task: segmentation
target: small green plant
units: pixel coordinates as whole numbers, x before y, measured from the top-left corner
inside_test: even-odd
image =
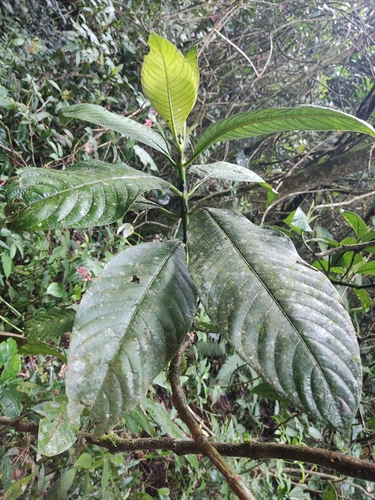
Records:
[[[92,227],[119,221],[126,212],[137,209],[158,210],[182,227],[181,240],[144,243],[126,249],[112,258],[85,293],[76,316],[68,356],[66,387],[68,401],[58,400],[58,409],[63,413],[64,431],[70,426],[68,439],[48,440],[49,431],[56,437],[60,431],[46,422],[39,452],[51,455],[62,452],[74,443],[76,427],[81,415],[95,421],[95,434],[98,438],[119,422],[124,414],[141,404],[151,412],[153,407],[144,396],[151,383],[173,358],[190,330],[199,300],[216,328],[234,348],[235,352],[279,394],[297,408],[305,411],[318,420],[338,429],[348,430],[357,410],[361,388],[361,362],[354,329],[334,287],[325,275],[302,261],[287,235],[273,228],[255,225],[235,211],[189,207],[190,198],[202,184],[212,178],[261,184],[270,202],[277,194],[252,170],[222,161],[199,165],[199,155],[218,142],[294,130],[338,130],[360,132],[375,137],[375,130],[364,121],[335,110],[313,106],[260,110],[241,113],[213,124],[204,132],[190,152],[186,121],[197,100],[199,81],[197,51],[194,46],[184,56],[170,42],[152,32],[148,41],[150,50],[142,66],[142,82],[144,93],[173,136],[172,144],[149,126],[112,113],[98,105],[82,104],[66,107],[63,117],[80,119],[110,129],[148,146],[164,157],[179,175],[176,186],[162,178],[139,171],[123,163],[106,163],[95,159],[79,162],[61,171],[26,167],[6,190],[9,230],[20,231]],[[173,212],[144,196],[149,190],[172,191],[180,200],[180,211]],[[241,485],[229,484],[243,498],[252,498]],[[58,421],[55,405],[51,420]],[[192,185],[191,174],[201,179]]]

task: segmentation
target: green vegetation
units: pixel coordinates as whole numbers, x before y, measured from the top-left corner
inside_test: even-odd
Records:
[[[201,119],[209,91],[195,45],[181,52],[165,38],[151,31],[140,75],[139,43],[146,42],[134,27],[153,18],[150,12],[128,10],[127,30],[123,10],[105,1],[89,7],[82,2],[73,13],[56,3],[54,23],[44,31],[45,41],[24,31],[7,31],[1,80],[3,151],[4,207],[1,250],[3,296],[0,309],[4,341],[0,346],[1,379],[0,400],[5,437],[1,479],[5,497],[99,498],[233,498],[232,490],[241,498],[308,498],[369,497],[375,474],[371,464],[373,427],[371,331],[372,283],[375,234],[370,215],[356,213],[356,203],[371,197],[372,126],[360,118],[370,118],[373,88],[355,98],[368,100],[366,114],[332,110],[321,76],[316,85],[322,90],[315,102],[288,108],[289,96],[276,91],[267,108],[240,109],[237,95],[230,115],[209,112]],[[247,59],[256,78],[261,79],[271,59],[260,69],[229,36],[246,20],[262,23],[251,9],[225,6],[221,17],[207,15],[207,8],[197,4],[187,10],[197,34],[213,35]],[[45,72],[37,84],[33,75],[13,82],[9,74],[16,64],[29,70],[45,61]],[[47,49],[54,40],[64,78],[60,86]],[[337,178],[336,156],[347,186],[325,186]],[[342,6],[328,12],[346,19],[351,12]],[[13,7],[4,5],[2,23],[9,22]],[[60,22],[67,26],[63,40],[54,34]],[[318,158],[320,136],[330,149]],[[294,168],[288,168],[287,154],[296,151]],[[372,11],[364,4],[357,13],[369,17]],[[74,59],[77,69],[71,72],[65,56]],[[28,46],[16,61],[15,47]],[[354,154],[360,171],[349,169]],[[290,16],[302,15],[290,2]],[[43,12],[32,3],[29,15]],[[311,26],[299,21],[308,38]],[[30,438],[26,447],[21,442],[25,431]],[[173,41],[175,33],[165,26],[165,32]],[[248,155],[257,157],[249,169]],[[329,131],[344,131],[336,139]],[[241,82],[243,95],[251,89]],[[273,14],[284,17],[275,5]],[[363,396],[361,357],[364,364]],[[19,476],[11,474],[16,463]]]

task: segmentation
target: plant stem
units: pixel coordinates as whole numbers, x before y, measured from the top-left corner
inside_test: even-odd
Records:
[[[21,312],[20,314],[19,311],[18,311],[10,304],[0,296],[0,301],[2,302],[11,309],[14,313],[15,314],[19,317],[21,316]]]
[[[9,325],[22,334],[24,333],[21,329],[16,326],[11,322],[1,315],[0,314],[0,319]]]
[[[243,443],[232,443],[214,442],[210,443],[223,455],[240,458],[241,457],[253,460],[261,460],[278,459],[315,464],[335,471],[346,476],[374,482],[375,478],[375,464],[368,460],[359,459],[353,456],[343,453],[335,452],[320,448],[314,448],[303,445],[292,445],[279,443],[250,441]],[[85,432],[81,435],[86,443],[106,448],[113,453],[138,451],[143,450],[164,450],[171,451],[181,456],[201,453],[201,449],[194,440],[186,440],[170,438],[147,438],[125,439],[111,433],[111,439],[95,438],[93,434]],[[0,416],[0,430],[3,434],[6,428],[13,428],[20,432],[38,433],[38,424],[21,418],[14,419],[10,417]]]
[[[182,357],[183,353],[187,347],[189,347],[194,337],[192,333],[189,332],[170,364],[170,379],[173,397],[173,402],[178,412],[180,417],[188,427],[200,452],[207,456],[227,480],[228,484],[241,500],[255,500],[255,498],[243,480],[242,477],[235,472],[204,434],[189,410],[186,402],[185,395],[180,384],[179,376]]]
[[[186,170],[184,166],[184,161],[183,152],[180,152],[179,159],[177,166],[179,177],[180,185],[179,189],[181,193],[181,210],[180,215],[182,220],[183,236],[183,243],[186,244],[187,240],[188,215],[188,197],[189,199],[188,193],[188,189],[186,181]]]

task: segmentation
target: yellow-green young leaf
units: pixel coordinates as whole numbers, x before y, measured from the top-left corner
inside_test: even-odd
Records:
[[[142,68],[142,84],[145,95],[150,101],[152,105],[165,121],[167,125],[173,133],[177,145],[183,145],[183,141],[177,137],[184,134],[185,122],[195,103],[197,97],[198,79],[197,54],[192,48],[185,58],[172,43],[152,32],[151,33],[148,42],[150,50],[144,61]]]
[[[199,80],[198,56],[198,51],[196,46],[192,46],[187,52],[186,51],[185,58],[191,67],[194,76],[196,81],[196,90],[198,90]]]

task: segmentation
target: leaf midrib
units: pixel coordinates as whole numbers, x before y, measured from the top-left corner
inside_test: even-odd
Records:
[[[86,117],[78,116],[81,114],[74,109],[72,113],[68,108],[64,111],[63,115],[71,119],[75,118],[84,121],[95,124],[101,127],[105,130],[111,130],[116,132],[125,137],[130,136],[125,132],[118,130],[121,126],[132,126],[136,128],[136,135],[140,136],[134,140],[147,144],[142,138],[142,134],[145,130],[142,124],[122,115],[116,115],[105,108],[101,108],[100,106],[89,104],[73,105],[75,106],[84,106],[85,113],[91,113],[87,110],[86,106],[95,106],[94,112],[100,113],[103,110],[111,115],[111,119],[125,120],[125,124],[120,123],[116,123],[115,126],[117,130],[107,123],[105,119],[100,116],[95,118],[84,116]],[[169,153],[167,144],[163,137],[155,131],[147,127],[147,134],[146,139],[152,143],[154,148],[166,156],[173,161]],[[149,137],[153,134],[155,138]],[[96,109],[100,107],[100,111]]]
[[[262,118],[257,120],[251,119],[247,123],[243,123],[240,125],[234,125],[225,130],[225,132],[218,132],[214,134],[211,138],[202,143],[189,160],[187,164],[189,166],[193,160],[203,151],[212,144],[216,142],[216,140],[222,136],[232,132],[236,129],[248,126],[254,124],[260,124],[264,122],[273,122],[283,120],[282,116],[277,118]],[[325,108],[311,108],[313,112],[308,115],[304,115],[302,118],[308,118],[314,116],[321,116],[318,111]],[[279,133],[283,133],[285,131],[277,131],[273,132],[264,132],[256,135],[262,135]],[[292,114],[289,116],[288,114],[288,119],[298,119],[302,116],[298,114],[294,115]],[[314,128],[310,129],[305,129],[305,128],[301,131],[319,131]],[[229,120],[233,118],[234,119],[236,115],[232,117],[226,118]],[[294,129],[290,129],[290,131],[299,130],[298,128]],[[320,131],[328,131],[330,130],[322,129]],[[335,117],[339,118],[340,112]],[[348,116],[344,115],[343,118],[348,118]],[[365,132],[358,131],[358,133],[363,133]],[[247,115],[246,111],[243,115]],[[375,137],[375,133],[371,135]],[[339,129],[343,132],[345,130]],[[222,139],[225,140],[231,140],[229,139]],[[260,114],[263,111],[259,111]]]
[[[331,400],[335,402],[332,392],[324,374],[321,369],[314,356],[310,349],[295,326],[291,321],[289,317],[281,306],[280,302],[275,298],[271,291],[263,281],[259,275],[247,260],[240,250],[236,247],[229,236],[224,229],[220,224],[208,210],[204,209],[212,219],[220,228],[225,238],[236,252],[241,259],[264,288],[282,314],[286,319],[288,323],[292,328],[301,342],[305,347],[310,357],[313,361],[314,366],[318,369],[331,397]]]
[[[134,179],[136,180],[141,179],[145,179],[145,176],[139,175],[141,176],[131,176],[127,177],[121,176],[111,177],[107,179],[103,179],[92,181],[62,190],[56,192],[52,194],[39,198],[39,199],[29,203],[26,205],[25,203],[25,208],[32,207],[32,206],[45,200],[48,200],[54,197],[59,196],[62,194],[70,193],[96,184],[103,184],[107,183],[110,187],[110,182],[119,180],[130,179]],[[25,189],[30,188],[36,184],[29,185],[25,187]],[[138,189],[138,193],[142,190]],[[148,189],[144,190],[147,191]]]
[[[110,376],[110,373],[117,374],[112,369],[114,363],[120,351],[122,346],[126,339],[126,336],[133,321],[141,306],[144,301],[147,294],[150,289],[164,267],[168,261],[172,256],[181,243],[180,241],[176,241],[176,242],[169,252],[157,268],[157,269],[149,284],[143,293],[141,299],[138,304],[135,308],[127,327],[115,353],[113,357],[111,362],[107,364],[107,370],[99,389],[97,392],[97,396],[91,406],[90,411],[91,411],[99,397],[102,392],[106,390],[102,388],[104,387],[108,377]]]
[[[177,142],[177,133],[175,121],[173,112],[172,99],[170,89],[170,84],[169,77],[163,51],[161,50],[159,46],[158,45],[159,52],[162,62],[164,70],[164,73],[166,81],[167,94],[169,110],[171,118],[171,124],[173,128],[173,133],[176,144]]]

